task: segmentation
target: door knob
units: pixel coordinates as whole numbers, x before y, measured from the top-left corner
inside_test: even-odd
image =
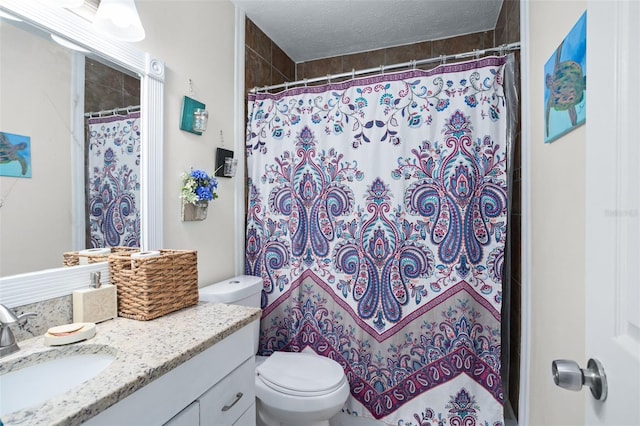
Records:
[[[607,386],[606,375],[602,365],[597,359],[589,359],[586,369],[581,369],[575,361],[569,360],[554,360],[552,363],[552,373],[554,382],[557,386],[574,391],[580,391],[584,385],[589,387],[593,396],[597,400],[604,401],[607,396]]]

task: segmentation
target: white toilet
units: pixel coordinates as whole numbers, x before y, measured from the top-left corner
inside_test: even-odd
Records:
[[[302,353],[276,352],[267,357],[257,356],[255,382],[257,424],[261,426],[314,426],[329,425],[329,419],[339,412],[349,396],[349,385],[343,370],[338,363],[328,358],[317,355],[311,351]],[[241,275],[216,284],[200,288],[200,301],[233,304],[256,307],[260,307],[262,281],[260,277]],[[258,346],[258,334],[255,338],[255,352]]]

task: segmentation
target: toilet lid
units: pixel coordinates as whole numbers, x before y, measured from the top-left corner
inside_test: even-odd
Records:
[[[274,353],[266,360],[256,368],[259,378],[268,386],[280,392],[292,395],[319,395],[328,393],[341,386],[346,378],[340,365],[331,359],[314,354],[283,352],[278,351]]]

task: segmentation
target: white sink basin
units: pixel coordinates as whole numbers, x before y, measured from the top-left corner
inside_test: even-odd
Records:
[[[66,392],[99,374],[115,359],[114,355],[104,353],[91,354],[66,355],[54,359],[41,362],[0,376],[0,416],[32,406],[39,404],[55,396]]]

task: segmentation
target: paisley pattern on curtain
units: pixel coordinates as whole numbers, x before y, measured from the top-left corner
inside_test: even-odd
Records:
[[[87,165],[88,181],[88,232],[90,232],[91,247],[112,247],[119,246],[138,247],[140,243],[140,184],[139,180],[140,160],[140,112],[134,112],[124,116],[113,116],[88,119],[89,136]]]
[[[263,278],[260,354],[267,355],[275,351],[300,351],[307,347],[342,364],[352,392],[344,408],[349,413],[383,420],[390,425],[500,425],[503,421],[500,369],[500,317],[503,265],[507,220],[506,137],[507,106],[503,86],[505,58],[490,57],[475,61],[441,66],[431,71],[416,70],[376,76],[323,86],[295,88],[278,94],[253,94],[249,98],[246,150],[249,174],[249,202],[246,241],[246,272]]]

